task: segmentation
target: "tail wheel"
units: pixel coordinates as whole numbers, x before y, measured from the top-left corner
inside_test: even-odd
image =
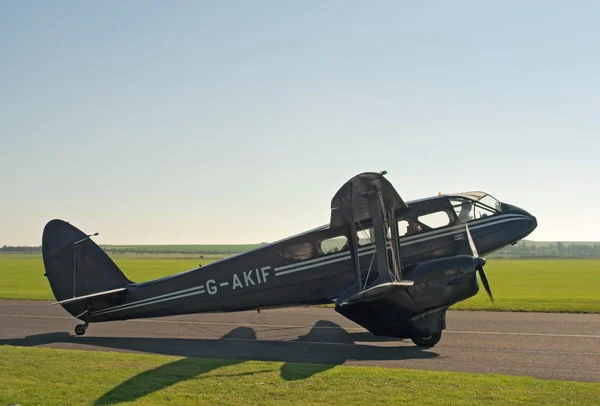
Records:
[[[415,345],[422,347],[432,347],[436,345],[440,340],[442,335],[442,331],[439,331],[427,336],[422,336],[412,337],[411,339]]]
[[[75,328],[75,334],[79,336],[84,335],[86,331],[87,327],[87,324],[77,324]]]

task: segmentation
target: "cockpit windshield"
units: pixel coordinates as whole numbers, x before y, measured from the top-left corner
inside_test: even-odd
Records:
[[[502,211],[501,202],[489,194],[485,192],[477,191],[472,192],[456,193],[452,196],[458,196],[465,197],[469,199],[474,200],[488,207],[497,211]]]
[[[450,201],[458,218],[459,221],[463,222],[481,218],[496,214],[502,211],[501,202],[496,199],[492,196],[484,192],[476,191],[472,192],[456,193],[451,195]]]

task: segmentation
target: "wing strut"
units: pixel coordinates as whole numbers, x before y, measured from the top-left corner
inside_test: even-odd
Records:
[[[390,211],[390,222],[391,244],[392,260],[394,268],[394,275],[397,281],[402,281],[402,266],[400,253],[398,224],[396,220],[393,204]]]
[[[382,205],[382,200],[381,191],[378,190],[370,195],[370,211],[372,215],[373,227],[375,238],[376,257],[378,276],[374,284],[378,284],[393,281],[389,272],[388,266],[389,262],[387,250],[387,245],[385,233],[385,223],[383,215],[384,211],[384,207]]]
[[[350,239],[349,237],[351,256],[355,272],[356,283],[357,289],[357,293],[360,292],[362,283],[361,282],[362,275],[361,277],[360,259],[358,255],[358,236],[356,228],[356,224],[354,221],[350,221]]]
[[[409,208],[388,180],[384,178],[385,172],[367,172],[356,175],[343,185],[333,197],[331,203],[331,213],[330,228],[343,226],[347,230],[356,283],[338,296],[337,300],[340,304],[348,295],[359,294],[364,291],[384,283],[397,283],[402,281],[402,268],[400,256],[399,235],[396,216],[407,212]],[[361,227],[361,222],[372,223],[372,229],[371,242],[374,236],[375,244],[375,255],[377,262],[377,279],[367,288],[367,280],[363,286],[358,251],[358,236],[356,231],[357,225]],[[388,249],[386,236],[388,227],[391,235],[391,259]]]

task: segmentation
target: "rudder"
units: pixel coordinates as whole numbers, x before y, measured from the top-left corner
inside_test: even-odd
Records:
[[[82,231],[62,220],[55,219],[47,223],[44,229],[42,239],[42,255],[47,278],[55,298],[59,302],[70,298],[83,296],[124,287],[132,283],[105,252]],[[76,317],[87,310],[87,301],[79,301],[62,305],[66,310]]]

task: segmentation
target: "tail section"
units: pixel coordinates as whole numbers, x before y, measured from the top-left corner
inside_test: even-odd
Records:
[[[42,254],[47,277],[56,300],[73,316],[84,319],[84,315],[93,302],[94,308],[102,307],[102,301],[107,305],[112,304],[126,293],[126,286],[132,283],[102,249],[80,230],[64,221],[56,219],[47,223],[44,229],[42,239]]]

